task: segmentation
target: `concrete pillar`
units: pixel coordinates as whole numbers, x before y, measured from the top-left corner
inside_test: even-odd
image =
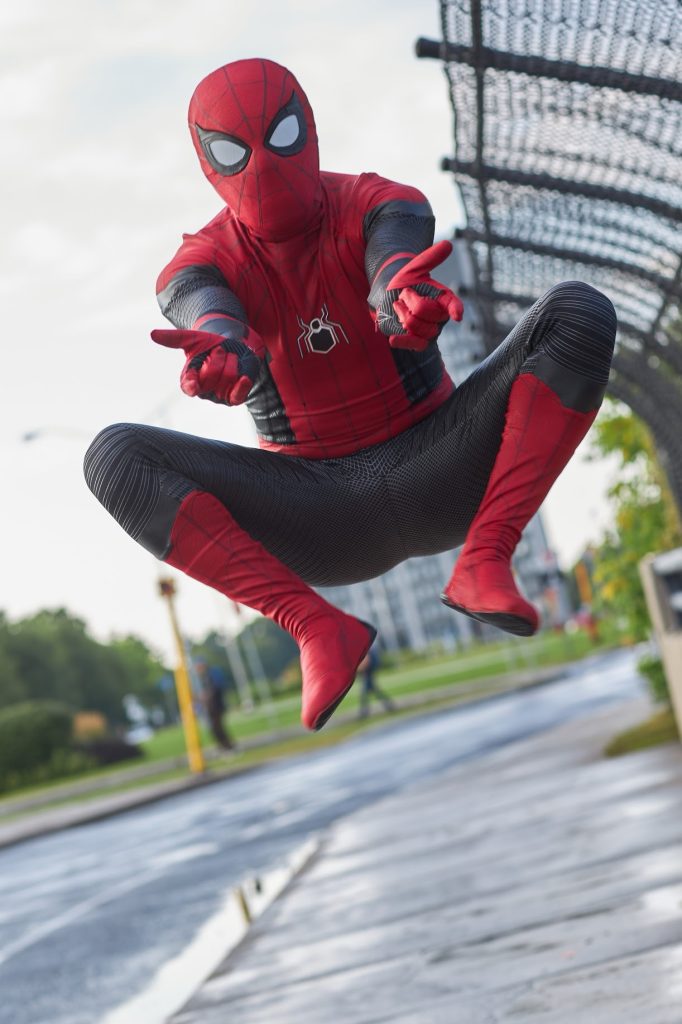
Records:
[[[410,563],[406,561],[393,568],[393,580],[396,585],[396,592],[401,608],[403,621],[409,642],[410,648],[416,651],[422,651],[428,646],[428,642],[423,622],[421,609],[415,597],[413,582],[411,578]]]
[[[378,629],[383,644],[390,650],[398,650],[401,646],[386,590],[384,576],[371,579],[366,584],[369,589],[376,618],[374,624]]]
[[[682,547],[662,554],[646,556],[640,564],[640,573],[649,612],[667,680],[673,709],[682,736]]]

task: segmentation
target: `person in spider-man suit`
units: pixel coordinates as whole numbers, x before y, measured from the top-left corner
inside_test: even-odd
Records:
[[[226,205],[206,227],[185,238],[158,281],[158,302],[175,329],[152,331],[154,342],[185,351],[180,385],[186,394],[230,406],[245,402],[256,424],[260,450],[137,424],[117,424],[100,432],[85,457],[86,479],[97,497],[135,539],[166,562],[269,617],[291,633],[301,647],[303,720],[308,728],[320,729],[347,692],[375,636],[374,628],[332,606],[311,587],[350,583],[380,574],[405,558],[464,546],[441,598],[447,605],[516,634],[529,635],[538,628],[538,613],[518,592],[509,563],[521,532],[588,429],[603,397],[614,345],[615,315],[610,301],[586,283],[559,283],[535,303],[500,347],[456,390],[443,365],[436,340],[445,322],[462,318],[462,302],[430,274],[450,254],[450,242],[433,243],[434,219],[422,192],[369,173],[356,176],[320,171],[314,118],[307,97],[291,72],[272,62],[253,58],[228,64],[204,78],[191,99],[188,122],[202,170]]]

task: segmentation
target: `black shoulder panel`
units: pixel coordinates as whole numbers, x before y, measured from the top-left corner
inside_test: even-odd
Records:
[[[371,286],[379,269],[393,253],[407,252],[418,253],[432,245],[435,227],[435,220],[429,202],[413,203],[401,200],[395,200],[380,205],[369,211],[364,218],[363,229],[366,244],[365,265],[368,281]]]
[[[404,217],[433,218],[433,213],[430,204],[426,201],[417,203],[404,200],[392,200],[387,202],[380,204],[368,211],[363,220],[363,234],[366,243],[377,225],[392,217]]]

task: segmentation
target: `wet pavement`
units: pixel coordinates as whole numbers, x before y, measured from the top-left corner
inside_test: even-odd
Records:
[[[463,822],[461,806],[437,807],[431,819],[414,817],[404,823],[407,835],[394,826],[390,849],[370,827],[385,811],[377,801],[406,790],[406,801],[415,801],[407,787],[426,781],[442,793],[450,771],[467,772],[490,752],[599,708],[617,709],[642,690],[634,669],[636,653],[623,650],[571,666],[562,681],[460,709],[446,710],[382,726],[337,747],[294,758],[100,822],[0,849],[0,1024],[112,1024],[152,1024],[165,1019],[164,1010],[168,971],[205,931],[239,880],[280,867],[306,840],[361,809],[372,807],[361,820],[350,818],[338,836],[361,834],[356,858],[361,869],[364,848],[376,841],[380,861],[369,881],[361,874],[327,882],[326,896],[312,896],[318,930],[340,919],[366,932],[370,921],[360,918],[365,885],[373,887],[372,926],[401,911],[410,899],[415,919],[435,899],[429,876],[441,880],[435,901],[445,900],[462,877],[468,888],[476,884],[464,848],[453,844],[453,832],[473,842],[480,829],[494,829],[487,854],[491,865],[515,853],[484,808],[500,801],[493,787],[474,792]],[[285,1022],[272,1008],[252,1019],[252,983],[244,1017],[229,1015],[230,1020]],[[323,970],[344,990],[343,958],[337,962],[333,944]],[[387,968],[374,949],[368,959],[348,970],[376,972]],[[284,948],[306,941],[300,930],[278,936]],[[424,861],[425,828],[436,860]],[[317,1007],[305,1019],[325,1022],[330,1018]],[[505,789],[503,802],[514,802],[513,787]],[[523,841],[531,852],[535,838],[528,832]],[[208,972],[204,969],[188,992],[196,989]],[[634,834],[641,835],[641,822],[633,821]],[[675,835],[675,818],[668,824]]]
[[[345,818],[329,830],[316,857],[182,1012],[173,1018],[173,1024],[322,1024],[333,1019],[355,1024],[682,1024],[682,746],[672,745],[614,760],[601,757],[603,745],[614,733],[647,715],[647,704],[629,699],[444,770]]]

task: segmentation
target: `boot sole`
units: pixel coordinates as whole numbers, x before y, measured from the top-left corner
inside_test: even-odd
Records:
[[[370,624],[358,619],[358,620],[370,632],[370,640],[363,652],[357,660],[351,681],[348,686],[318,717],[313,725],[313,731],[320,731],[327,722],[334,712],[350,691],[355,681],[355,674],[359,665],[367,655],[377,635],[377,630]]]
[[[443,604],[452,609],[460,612],[474,619],[494,626],[499,629],[520,637],[528,637],[534,635],[537,631],[537,627],[527,619],[508,613],[473,611],[450,601],[444,593],[439,596]]]

